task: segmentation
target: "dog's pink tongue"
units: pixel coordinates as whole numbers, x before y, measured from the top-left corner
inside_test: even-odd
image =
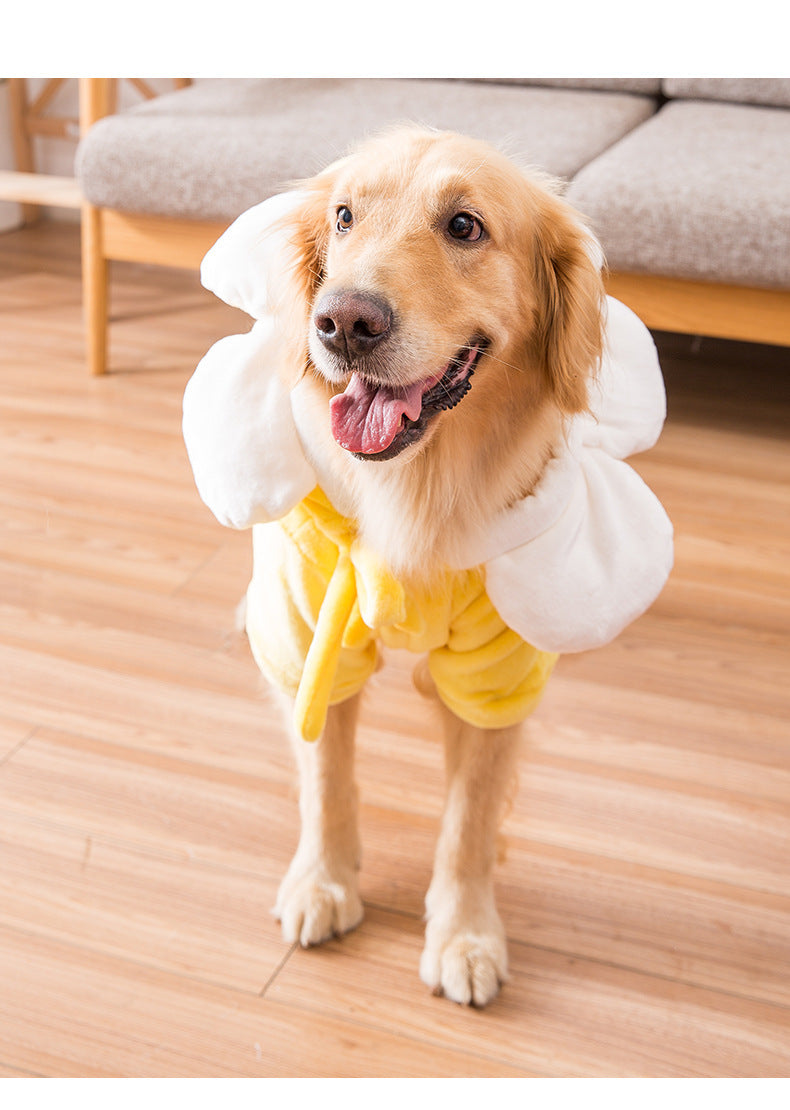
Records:
[[[426,383],[418,382],[405,387],[375,386],[367,383],[355,372],[344,392],[332,398],[330,405],[331,428],[336,441],[348,451],[365,454],[377,454],[388,448],[401,428],[404,414],[409,420],[418,420],[422,406],[422,398]]]

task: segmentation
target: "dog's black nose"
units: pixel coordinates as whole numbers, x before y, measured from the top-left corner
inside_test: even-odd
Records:
[[[366,354],[388,337],[392,326],[392,311],[386,301],[372,294],[350,291],[327,293],[319,299],[314,312],[314,323],[318,336],[325,347],[341,355],[349,361],[358,356]]]

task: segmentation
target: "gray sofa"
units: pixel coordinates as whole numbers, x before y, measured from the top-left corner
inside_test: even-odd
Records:
[[[119,226],[127,231],[145,221],[161,230],[150,260],[195,263],[213,234],[247,208],[296,179],[314,173],[360,137],[395,121],[410,120],[479,136],[566,182],[567,198],[582,211],[602,240],[610,270],[612,291],[635,308],[652,327],[790,344],[790,79],[675,79],[558,79],[552,80],[205,79],[124,113],[100,119],[85,134],[78,149],[77,174],[86,199],[96,212],[113,213],[100,237],[106,257],[145,258],[143,248],[112,247]],[[195,228],[192,251],[170,257],[162,243],[175,224]]]

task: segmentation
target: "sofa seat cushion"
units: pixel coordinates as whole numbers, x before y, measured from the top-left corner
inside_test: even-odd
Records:
[[[645,273],[734,284],[790,288],[790,112],[769,108],[696,101],[668,102],[652,119],[583,169],[572,184],[567,196],[589,219],[602,242],[611,270]]]
[[[662,83],[662,89],[667,98],[699,99],[757,104],[780,107],[790,107],[790,78],[667,78]]]
[[[556,176],[568,177],[655,112],[656,100],[629,93],[526,87],[495,83],[453,80],[327,79],[208,79],[96,123],[79,146],[76,169],[86,198],[95,205],[157,215],[228,221],[296,179],[312,175],[368,133],[391,123],[410,121],[463,132],[494,142],[511,154]]]

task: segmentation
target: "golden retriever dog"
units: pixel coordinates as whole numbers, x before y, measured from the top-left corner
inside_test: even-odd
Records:
[[[453,134],[406,127],[384,134],[301,186],[305,201],[286,222],[299,257],[282,292],[290,317],[301,438],[331,503],[400,580],[424,590],[456,564],[459,550],[502,509],[528,496],[562,441],[566,419],[586,409],[589,382],[601,355],[604,290],[594,242],[576,215],[545,179],[526,174],[488,145]],[[461,1003],[484,1006],[495,997],[508,972],[505,933],[495,904],[493,875],[499,823],[513,784],[520,729],[474,727],[443,706],[448,792],[427,904],[427,935],[419,973],[431,989]],[[279,892],[276,909],[286,939],[312,945],[355,928],[364,916],[357,881],[360,856],[353,763],[358,694],[330,708],[323,733],[316,744],[293,738],[301,782],[301,837],[295,858]]]
[[[375,137],[325,171],[242,215],[204,260],[203,283],[257,319],[250,333],[219,340],[201,363],[184,396],[184,436],[201,496],[224,524],[253,528],[254,572],[247,596],[246,629],[254,657],[266,677],[290,701],[292,741],[300,776],[301,835],[274,907],[286,939],[309,947],[350,931],[363,919],[354,748],[359,696],[378,664],[380,645],[421,653],[415,681],[437,703],[445,738],[447,799],[429,888],[421,978],[438,994],[475,1007],[490,1003],[507,977],[506,935],[495,904],[493,876],[499,825],[513,790],[521,725],[535,706],[559,654],[606,644],[657,597],[672,566],[672,528],[661,505],[623,459],[654,444],[666,414],[663,383],[652,339],[632,312],[603,294],[601,247],[548,179],[523,170],[484,142],[422,128],[401,127]]]

